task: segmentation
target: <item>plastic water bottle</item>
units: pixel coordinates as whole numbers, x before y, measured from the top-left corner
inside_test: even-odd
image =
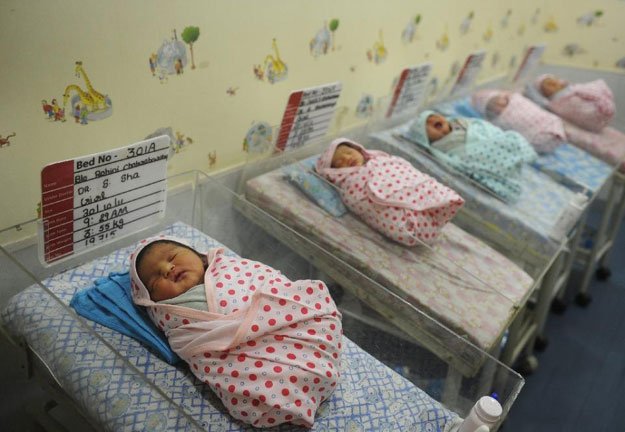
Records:
[[[503,411],[501,406],[497,400],[489,396],[484,396],[478,400],[460,426],[457,430],[457,432],[488,432],[497,423],[501,416]]]

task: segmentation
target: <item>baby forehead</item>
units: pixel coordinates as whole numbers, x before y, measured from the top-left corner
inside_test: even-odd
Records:
[[[445,117],[439,114],[433,113],[428,116],[426,121],[429,122],[441,121],[445,121],[446,119]]]
[[[145,247],[148,249],[144,253],[144,258],[157,258],[161,256],[172,252],[178,249],[188,249],[188,248],[180,244],[172,242],[167,242],[159,241]]]

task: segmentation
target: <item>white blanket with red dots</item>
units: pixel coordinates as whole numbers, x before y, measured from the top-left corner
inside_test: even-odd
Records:
[[[402,244],[413,246],[422,242],[431,244],[437,239],[442,228],[465,202],[456,192],[417,170],[405,160],[397,157],[384,155],[372,158],[363,166],[357,169],[352,168],[340,169],[326,169],[324,175],[340,188],[342,200],[349,209],[360,216],[367,224],[388,237]]]
[[[261,263],[237,257],[224,255],[224,248],[209,250],[205,282],[208,312],[179,306],[149,301],[148,312],[155,324],[165,332],[171,347],[189,366],[197,378],[210,386],[233,417],[258,427],[267,427],[288,422],[311,428],[318,406],[329,397],[334,390],[340,377],[339,366],[342,332],[340,316],[325,284],[315,280],[291,281],[278,271]]]
[[[588,131],[599,132],[610,123],[615,113],[615,105],[612,92],[603,80],[596,80],[587,83],[571,84],[567,87],[554,95],[547,105],[548,109],[555,113],[564,119]]]
[[[1,322],[10,333],[23,337],[42,359],[67,392],[86,415],[104,429],[119,432],[134,432],[140,430],[163,431],[189,431],[199,429],[214,432],[254,431],[253,427],[236,420],[228,414],[211,388],[196,378],[187,367],[173,367],[135,340],[91,321],[85,326],[67,306],[76,292],[92,285],[93,281],[114,272],[126,272],[130,253],[136,248],[132,245],[42,281],[49,293],[36,284],[11,299],[1,315]],[[341,377],[335,391],[319,408],[311,431],[350,430],[443,430],[459,418],[409,381],[381,363],[347,338],[343,337]],[[175,223],[163,233],[185,239],[197,249],[202,250],[221,246],[213,239],[183,223]],[[282,425],[280,431],[301,431],[299,426]],[[431,386],[439,386],[441,382],[434,380]],[[94,338],[93,329],[101,338]],[[231,251],[225,255],[236,257]]]

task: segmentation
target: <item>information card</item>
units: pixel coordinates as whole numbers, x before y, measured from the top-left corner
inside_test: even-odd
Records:
[[[480,71],[486,54],[483,50],[469,55],[466,60],[458,75],[450,94],[450,96],[456,96],[469,90],[473,85]]]
[[[287,150],[299,147],[311,140],[325,135],[333,117],[338,99],[343,85],[338,82],[301,90],[291,93],[282,120],[276,144],[276,148],[280,150]]]
[[[410,108],[417,108],[422,103],[428,83],[428,79],[431,69],[431,64],[427,63],[416,67],[404,69],[401,74],[393,93],[392,99],[387,112],[386,117],[388,118],[401,113]]]
[[[42,262],[49,263],[70,255],[74,255],[112,240],[140,230],[156,222],[164,216],[166,200],[166,171],[171,139],[167,136],[161,136],[119,149],[47,165],[41,171],[42,199]]]
[[[518,69],[514,75],[512,81],[513,84],[518,84],[523,85],[526,79],[531,75],[535,68],[538,64],[543,54],[546,47],[545,45],[536,45],[528,47]]]

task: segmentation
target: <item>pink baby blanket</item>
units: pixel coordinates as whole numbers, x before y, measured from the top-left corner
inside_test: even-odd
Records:
[[[342,332],[341,317],[324,282],[311,280],[291,281],[278,271],[261,263],[225,254],[223,249],[208,250],[205,286],[208,312],[177,305],[157,303],[151,300],[148,291],[137,275],[135,260],[140,251],[151,242],[164,239],[187,245],[184,241],[162,236],[143,241],[131,257],[132,296],[135,303],[145,307],[151,319],[165,333],[172,348],[189,366],[198,379],[210,386],[233,417],[258,427],[271,427],[286,422],[311,427],[318,406],[331,395],[338,382]]]
[[[574,145],[613,166],[617,166],[621,173],[625,173],[625,134],[612,127],[606,127],[597,133],[588,131],[580,128],[570,123],[565,123],[565,129],[568,141]]]
[[[454,191],[439,183],[429,176],[420,172],[404,159],[378,151],[367,150],[359,144],[343,138],[332,141],[329,147],[319,158],[316,165],[317,172],[337,186],[340,190],[342,199],[347,207],[362,218],[367,224],[395,241],[410,246],[418,245],[418,240],[430,244],[438,237],[442,229],[464,203],[463,199]],[[360,151],[365,156],[366,164],[361,166],[342,168],[332,168],[331,163],[336,147],[340,144],[347,144]]]
[[[611,90],[603,80],[596,80],[587,83],[569,84],[565,89],[561,90],[551,97],[547,104],[547,108],[561,117],[582,128],[591,131],[598,132],[608,125],[615,113],[615,106],[613,94]],[[534,84],[535,88],[540,89],[540,82],[549,75],[541,75],[535,80]]]
[[[482,115],[486,116],[488,103],[494,96],[505,95],[508,99],[508,105],[500,114],[487,118],[491,122],[502,129],[517,131],[529,141],[538,153],[549,153],[566,140],[566,136],[562,120],[555,115],[543,109],[530,100],[519,94],[501,90],[482,90],[472,94],[472,104]]]

